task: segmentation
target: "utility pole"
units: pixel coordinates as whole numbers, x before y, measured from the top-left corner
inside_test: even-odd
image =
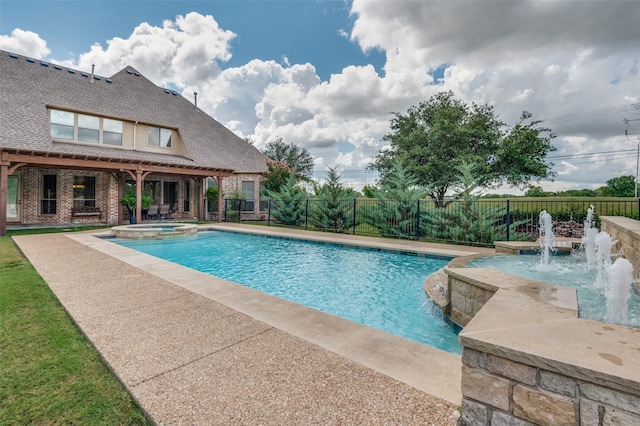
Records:
[[[640,136],[637,141],[630,138],[628,130],[629,125],[629,121],[640,121],[640,119],[629,120],[625,118],[624,120],[623,120],[627,127],[625,130],[625,137],[632,143],[636,144],[637,148],[636,163],[635,186],[634,198],[638,198],[638,177],[640,158]],[[638,106],[634,105],[637,110],[640,106],[639,103]],[[640,133],[636,132],[637,133],[631,133],[631,135],[635,135]]]

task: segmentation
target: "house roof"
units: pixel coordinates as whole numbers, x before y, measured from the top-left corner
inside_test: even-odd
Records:
[[[0,148],[52,153],[89,155],[95,157],[148,162],[157,164],[230,170],[248,173],[261,173],[267,170],[265,156],[175,91],[158,87],[132,67],[127,67],[108,78],[81,71],[68,68],[0,50]],[[102,146],[54,142],[50,136],[48,107],[53,107],[163,127],[177,129],[188,151],[185,156],[112,148]]]

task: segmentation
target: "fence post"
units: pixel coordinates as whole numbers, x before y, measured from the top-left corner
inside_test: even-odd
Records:
[[[271,212],[271,199],[269,199],[268,202],[268,218],[267,223],[268,221],[268,226],[270,226]]]
[[[309,203],[309,199],[306,199],[305,216],[305,230],[307,230],[308,222],[308,217]]]
[[[418,199],[417,201],[417,205],[416,224],[416,240],[419,241],[420,237],[420,199]]]
[[[638,218],[640,221],[640,197],[638,200]]]
[[[238,200],[238,222],[242,222],[242,200]]]
[[[510,201],[508,198],[506,201],[506,240],[510,242]]]
[[[227,219],[227,205],[228,199],[225,199],[224,202],[224,220],[226,223]]]
[[[356,214],[357,202],[357,198],[354,198],[353,203],[353,222],[352,234],[355,235],[356,229]]]

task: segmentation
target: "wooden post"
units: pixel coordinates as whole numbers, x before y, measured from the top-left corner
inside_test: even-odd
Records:
[[[222,223],[222,215],[223,211],[222,210],[223,206],[222,199],[223,201],[222,180],[223,179],[221,176],[217,176],[216,178],[218,189],[218,223]]]
[[[3,157],[0,166],[0,236],[5,236],[7,229],[7,204],[8,182],[8,161],[4,161],[6,155],[7,154],[3,153]]]
[[[142,195],[142,185],[143,179],[142,175],[143,173],[139,167],[136,171],[136,223],[141,223],[142,215],[142,209],[141,205]]]
[[[198,187],[198,198],[199,202],[198,217],[199,221],[206,221],[206,213],[205,204],[206,194],[205,190],[207,183],[207,177],[200,179]]]

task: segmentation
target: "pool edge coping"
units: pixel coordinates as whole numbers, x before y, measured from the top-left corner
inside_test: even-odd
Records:
[[[110,242],[102,232],[81,234],[67,234],[69,238],[85,246],[117,259],[171,283],[207,298],[351,360],[393,378],[414,388],[458,405],[462,398],[461,387],[461,356],[403,338],[329,314],[272,296],[253,289],[175,264]],[[331,327],[331,334],[318,334],[318,324],[325,324]],[[229,230],[221,227],[224,232]]]

